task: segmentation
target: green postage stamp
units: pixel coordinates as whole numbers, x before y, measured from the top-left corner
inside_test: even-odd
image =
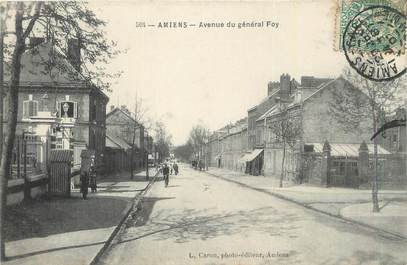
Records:
[[[340,19],[337,21],[336,40],[337,49],[344,52],[349,65],[357,71],[361,75],[373,81],[386,81],[400,76],[405,73],[406,69],[405,51],[406,35],[406,18],[405,14],[407,3],[405,0],[392,1],[388,0],[344,0],[338,4],[337,16]]]

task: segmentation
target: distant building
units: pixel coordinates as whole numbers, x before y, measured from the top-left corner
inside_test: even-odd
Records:
[[[152,144],[150,139],[146,137],[146,132],[143,125],[139,123],[133,118],[128,110],[125,106],[117,107],[111,106],[111,109],[106,118],[106,123],[107,139],[110,136],[119,139],[127,144],[126,146],[134,147],[133,163],[136,169],[142,168],[145,164],[147,160],[146,147],[151,146]],[[122,164],[126,166],[123,170],[129,169],[131,161],[130,162],[131,150],[123,150],[116,152],[125,160],[130,160],[127,162],[122,162]],[[128,156],[121,155],[124,151]],[[106,163],[110,163],[107,160]]]

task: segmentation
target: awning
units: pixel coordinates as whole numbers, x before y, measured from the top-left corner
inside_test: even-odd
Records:
[[[262,151],[263,153],[263,149],[256,149],[251,152],[244,155],[238,160],[241,162],[249,162],[254,160],[257,156],[261,154]]]
[[[360,144],[344,144],[330,143],[331,149],[331,156],[344,157],[358,157],[359,155],[359,150]],[[306,145],[313,145],[314,147],[314,152],[321,153],[322,153],[323,149],[323,143],[306,143]],[[382,147],[378,145],[378,155],[387,155],[392,154]],[[367,146],[369,151],[369,155],[373,155],[374,148],[374,144],[367,144]]]

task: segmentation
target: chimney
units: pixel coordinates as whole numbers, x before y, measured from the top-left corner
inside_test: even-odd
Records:
[[[280,77],[280,97],[281,99],[285,99],[288,98],[291,92],[290,89],[291,91],[290,86],[291,88],[290,75],[288,74],[282,74]]]
[[[110,111],[113,111],[115,108],[115,106],[113,105],[110,106]]]
[[[30,37],[29,41],[30,41],[29,45],[30,47],[34,47],[37,46],[45,41],[45,38],[41,37]]]
[[[67,56],[68,54],[68,60],[75,69],[79,72],[81,72],[81,60],[80,41],[77,39],[69,39],[68,42],[68,51]]]

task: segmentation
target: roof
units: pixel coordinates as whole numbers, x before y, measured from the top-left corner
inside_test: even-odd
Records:
[[[59,49],[48,42],[43,42],[32,49],[28,49],[22,54],[21,61],[21,68],[19,85],[22,87],[35,87],[51,89],[64,88],[72,88],[86,91],[90,89],[102,95],[106,99],[108,100],[107,95],[99,88],[84,77],[81,73],[77,71]],[[11,72],[9,63],[4,63],[4,81],[9,82]],[[49,65],[51,56],[56,61],[55,66],[50,67]]]
[[[360,144],[348,144],[334,143],[330,143],[331,149],[331,156],[346,157],[358,157],[359,155],[359,150]],[[324,143],[306,143],[306,145],[313,145],[314,147],[314,152],[321,153],[322,153]],[[392,154],[382,147],[378,145],[378,154],[381,155],[387,155]],[[374,144],[367,144],[369,150],[369,154],[373,156]]]
[[[127,119],[131,120],[131,122],[136,122],[137,124],[137,121],[127,113],[120,108],[118,107],[116,107],[116,108],[109,112],[106,116],[106,120],[111,116],[115,114],[115,113],[119,113],[124,115]]]
[[[68,163],[72,161],[73,159],[73,151],[71,150],[51,150],[50,152],[50,156],[49,158],[50,162],[66,162]]]
[[[278,106],[280,105],[276,104],[274,105],[267,111],[256,120],[256,121],[260,121],[265,119],[265,118],[270,116],[278,112],[279,110]]]
[[[301,92],[302,93],[301,97],[304,98],[302,102],[304,102],[310,99],[317,94],[322,91],[335,81],[342,79],[345,80],[341,77],[339,77],[335,79],[326,79],[330,81],[321,84],[316,88],[310,88],[302,89]],[[280,112],[278,108],[277,109],[275,104],[270,109],[256,120],[256,121],[260,121],[264,119],[265,117],[269,117],[273,115],[277,114]],[[288,109],[290,109],[294,107],[299,105],[299,102],[294,101],[288,105]]]
[[[49,84],[53,87],[57,86],[78,87],[89,87],[89,84],[84,76],[75,69],[62,53],[49,42],[44,42],[32,49],[29,49],[24,52],[21,58],[20,86],[32,85]],[[5,73],[4,80],[7,81],[10,79],[10,68],[8,64],[5,64]],[[57,61],[52,69],[48,71],[49,58],[51,57]]]
[[[131,149],[131,146],[128,144],[122,139],[118,137],[106,133],[106,147],[108,147],[114,149],[121,149],[126,150]]]
[[[317,86],[317,90],[316,90],[311,93],[306,96],[308,97],[304,97],[303,103],[304,102],[311,98],[315,95],[317,94],[326,88],[333,83],[341,79],[345,80],[341,77],[339,77],[337,78],[332,80],[326,83],[322,83],[318,88]]]

